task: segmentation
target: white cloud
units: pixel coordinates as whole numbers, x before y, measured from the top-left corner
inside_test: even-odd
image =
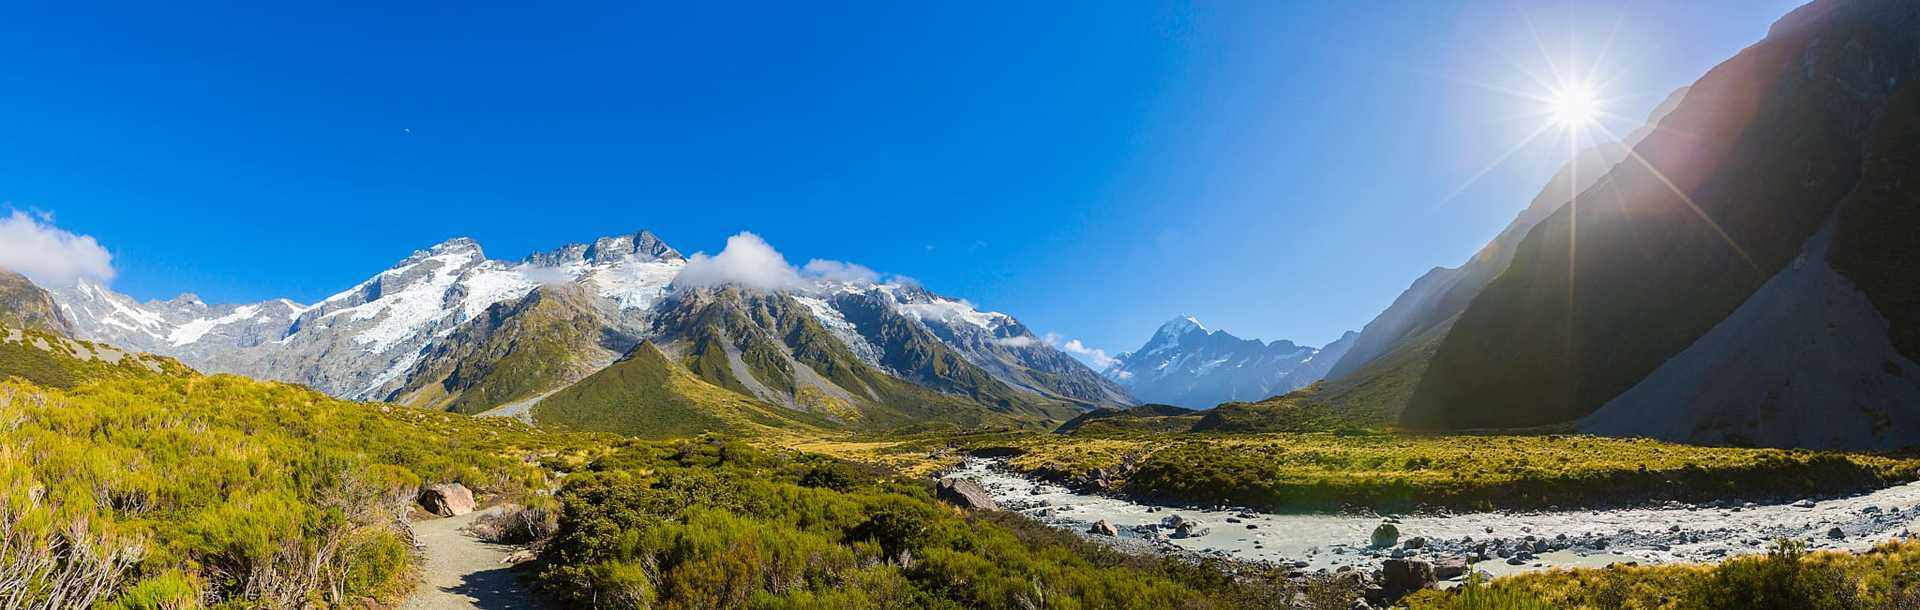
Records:
[[[1041,340],[1046,344],[1061,350],[1077,357],[1097,370],[1105,370],[1118,362],[1102,349],[1087,346],[1078,339],[1066,339],[1058,334],[1049,332]]]
[[[528,281],[542,285],[556,285],[572,283],[574,277],[564,269],[553,267],[545,267],[529,265],[522,265],[513,269]]]
[[[1107,354],[1104,350],[1087,346],[1077,339],[1068,340],[1061,348],[1071,354],[1079,356],[1097,369],[1105,369],[1115,364],[1116,360]]]
[[[732,285],[761,290],[784,290],[803,287],[802,279],[794,267],[787,263],[783,256],[763,239],[750,232],[742,232],[729,238],[720,254],[710,256],[703,253],[694,254],[672,282],[677,287],[704,287]]]
[[[880,279],[880,274],[862,265],[838,261],[819,259],[813,259],[808,262],[801,271],[808,276],[821,280],[867,284],[878,283]]]
[[[824,281],[863,284],[879,284],[884,279],[895,282],[912,280],[901,276],[887,277],[863,265],[833,260],[813,259],[798,269],[788,263],[784,256],[758,235],[744,231],[729,238],[725,247],[718,255],[694,254],[673,281],[676,287],[704,287],[731,285],[767,291],[789,290],[802,291],[813,289],[816,283]]]
[[[1017,336],[996,339],[996,343],[1003,346],[1019,348],[1031,347],[1039,343],[1039,340],[1031,336]]]
[[[106,283],[116,275],[111,262],[111,254],[92,237],[74,234],[53,226],[51,214],[30,214],[17,210],[0,220],[0,267],[25,275],[37,284],[48,288],[71,286],[83,277]]]

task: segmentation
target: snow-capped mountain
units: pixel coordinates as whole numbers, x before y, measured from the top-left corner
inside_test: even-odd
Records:
[[[1293,391],[1320,380],[1351,346],[1357,333],[1349,332],[1323,348],[1305,347],[1283,339],[1267,343],[1252,339],[1241,339],[1223,331],[1210,331],[1192,316],[1183,316],[1164,323],[1138,351],[1120,354],[1103,375],[1123,386],[1140,401],[1204,409],[1224,402],[1259,400]]]
[[[360,284],[309,306],[282,299],[249,304],[208,305],[192,295],[143,303],[91,282],[53,291],[54,298],[80,337],[175,357],[198,369],[301,383],[341,397],[397,400],[476,411],[545,395],[585,377],[647,340],[696,335],[693,318],[662,315],[684,305],[673,282],[689,261],[653,234],[644,231],[533,254],[516,263],[489,259],[475,241],[459,237],[417,252]],[[949,393],[976,393],[982,383],[937,384],[909,369],[921,365],[945,375],[963,367],[1018,394],[1077,404],[1127,404],[1125,391],[1037,339],[1013,318],[907,284],[868,279],[817,279],[772,295],[795,304],[847,352],[876,371]],[[916,333],[931,338],[960,362],[915,362],[930,350],[901,348]],[[509,362],[537,352],[540,363]],[[749,392],[767,400],[778,393]]]
[[[338,396],[361,399],[385,398],[402,385],[428,345],[497,304],[522,299],[544,282],[580,283],[602,297],[617,321],[621,311],[643,311],[661,296],[683,258],[649,233],[600,240],[591,245],[572,245],[516,263],[488,259],[478,244],[468,238],[453,239],[415,253],[362,283],[310,306],[282,299],[250,304],[207,305],[190,293],[168,301],[139,302],[89,281],[53,293],[81,337],[175,357],[199,369],[302,383]],[[616,326],[635,329],[638,322]]]

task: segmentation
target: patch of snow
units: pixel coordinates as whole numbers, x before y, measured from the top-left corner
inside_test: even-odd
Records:
[[[662,298],[675,277],[686,264],[679,259],[645,261],[635,260],[625,260],[612,264],[596,265],[586,272],[586,281],[594,286],[599,296],[612,300],[623,310],[650,308]]]
[[[880,350],[858,332],[856,327],[838,310],[825,301],[814,297],[798,295],[791,295],[794,299],[808,308],[819,323],[850,348],[862,360],[871,365],[878,366]]]
[[[233,312],[218,318],[199,318],[185,323],[173,329],[166,338],[170,344],[176,347],[194,343],[216,327],[252,319],[258,312],[258,307],[254,305],[247,305],[236,308]]]

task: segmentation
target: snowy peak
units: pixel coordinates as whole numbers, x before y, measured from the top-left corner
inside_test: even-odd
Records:
[[[633,234],[598,238],[592,242],[570,244],[551,251],[531,254],[524,260],[526,264],[541,267],[560,267],[583,264],[611,264],[623,262],[647,262],[684,260],[681,254],[649,231],[642,230]]]
[[[1351,344],[1353,333],[1347,334],[1324,350],[1302,346],[1288,340],[1265,342],[1255,339],[1242,339],[1222,330],[1209,330],[1192,316],[1181,316],[1162,325],[1141,349],[1117,356],[1115,364],[1102,373],[1143,401],[1204,409],[1228,401],[1259,400],[1294,390],[1320,380]]]
[[[1208,332],[1207,328],[1196,318],[1190,315],[1183,315],[1167,322],[1160,326],[1156,333],[1155,337],[1179,337],[1195,331],[1202,332]]]

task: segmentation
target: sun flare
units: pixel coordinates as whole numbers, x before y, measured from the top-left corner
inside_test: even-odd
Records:
[[[1550,101],[1550,109],[1555,121],[1563,126],[1572,127],[1585,124],[1596,117],[1597,109],[1596,99],[1591,88],[1583,84],[1574,84],[1562,88],[1554,93]]]

